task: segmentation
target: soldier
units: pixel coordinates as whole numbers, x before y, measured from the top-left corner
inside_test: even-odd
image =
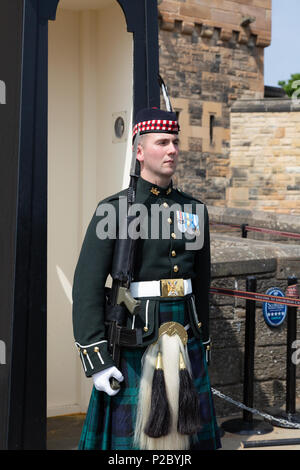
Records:
[[[73,288],[73,320],[75,340],[86,376],[93,378],[94,386],[78,449],[216,449],[221,447],[207,369],[206,350],[210,349],[209,326],[210,247],[208,213],[204,203],[172,186],[172,177],[176,169],[179,153],[179,127],[175,113],[152,108],[141,110],[136,117],[133,136],[140,135],[137,152],[141,175],[137,182],[136,201],[142,214],[135,258],[134,273],[130,288],[133,297],[141,301],[137,315],[128,315],[126,328],[140,333],[141,343],[122,348],[120,365],[115,363],[108,349],[105,315],[105,283],[111,271],[115,240],[115,229],[119,222],[119,212],[126,189],[100,202],[87,230],[75,272]],[[121,390],[112,390],[110,380],[114,376],[121,384]],[[101,232],[107,221],[111,225],[105,238]],[[112,214],[116,214],[116,227],[113,221]],[[104,209],[112,215],[108,219]]]

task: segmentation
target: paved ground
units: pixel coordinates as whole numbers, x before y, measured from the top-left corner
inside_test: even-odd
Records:
[[[242,435],[225,432],[222,438],[222,450],[300,450],[300,429],[286,429],[277,427],[273,427],[272,432],[261,435],[251,435],[253,436]],[[83,414],[65,416],[48,418],[48,435],[47,444],[48,450],[75,450],[77,447],[82,427],[85,415]],[[243,442],[278,440],[279,439],[283,440],[292,438],[299,439],[299,444],[290,446],[286,445],[274,446],[267,446],[251,448],[246,448],[243,446]],[[228,420],[229,418],[218,419],[219,425]]]
[[[85,416],[85,414],[75,414],[66,416],[52,417],[47,419],[47,450],[76,450],[78,445],[79,440]]]
[[[236,434],[225,432],[222,438],[222,449],[225,450],[300,450],[300,433],[300,429],[289,429],[277,427],[273,426],[273,430],[265,434],[257,435],[251,435],[251,436]],[[243,442],[247,446],[247,443],[255,442],[270,441],[279,440],[284,441],[290,439],[296,439],[299,441],[299,445],[279,445],[275,446],[265,445],[260,446],[250,447],[244,447]],[[223,421],[228,421],[228,417],[224,419],[218,419],[220,426]]]

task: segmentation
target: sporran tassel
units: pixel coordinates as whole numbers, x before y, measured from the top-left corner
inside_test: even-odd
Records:
[[[156,343],[149,345],[143,356],[142,363],[142,369],[135,427],[134,438],[134,447],[141,450],[145,449],[150,450],[186,450],[190,448],[190,436],[179,433],[177,429],[178,417],[179,377],[179,353],[182,348],[185,361],[189,370],[190,366],[181,341],[178,335],[170,336],[163,334]],[[167,397],[170,413],[170,425],[168,434],[153,438],[146,434],[145,430],[151,414],[152,385],[157,363],[157,357],[160,350],[164,359],[164,371],[163,369]]]
[[[161,352],[158,352],[157,362],[153,377],[152,385],[151,406],[149,418],[144,430],[145,434],[153,438],[158,438],[166,435],[169,433],[170,425],[170,411],[166,391],[166,387],[163,368]]]
[[[200,409],[199,396],[189,372],[186,367],[182,354],[180,351],[179,370],[179,392],[178,415],[178,420],[177,429],[180,434],[191,435],[197,433],[201,428],[201,420]]]

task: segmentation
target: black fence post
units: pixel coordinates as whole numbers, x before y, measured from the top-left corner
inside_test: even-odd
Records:
[[[297,307],[288,306],[287,311],[287,346],[286,369],[286,414],[294,414],[296,410],[295,405],[296,379],[296,369],[295,365],[292,360],[292,349],[293,343],[296,339],[297,333]],[[288,277],[288,286],[292,285],[297,284],[297,279],[293,277]]]
[[[253,408],[254,386],[254,365],[255,343],[255,317],[256,301],[246,299],[245,341],[244,364],[243,404],[250,408]],[[232,419],[222,423],[222,427],[226,432],[235,433],[243,435],[257,435],[269,433],[273,430],[273,426],[270,424],[258,419],[253,419],[253,414],[247,410],[243,410],[243,419]],[[246,282],[246,290],[249,292],[256,292],[257,281],[255,276],[248,276]]]
[[[292,428],[293,423],[298,424],[300,423],[300,413],[296,411],[296,365],[293,361],[293,355],[294,343],[297,337],[297,307],[291,306],[287,306],[287,322],[286,345],[286,411],[282,410],[275,407],[269,408],[268,412],[273,415],[277,419],[282,419],[291,423],[277,421],[273,420],[272,423],[275,426],[285,428]],[[288,276],[288,288],[286,294],[287,297],[297,297],[297,278],[294,276]],[[295,291],[293,294],[293,287]]]
[[[242,238],[247,238],[247,231],[246,226],[247,228],[248,224],[241,224],[241,228]]]
[[[244,378],[243,401],[245,405],[252,408],[253,407],[254,385],[254,365],[255,343],[255,316],[256,302],[251,300],[246,300],[246,309],[245,332],[245,340],[244,363]],[[246,281],[246,291],[252,292],[256,292],[257,282],[255,277],[249,276]],[[243,412],[243,420],[251,424],[253,421],[253,414],[245,409]]]
[[[297,307],[288,306],[287,311],[287,347],[286,370],[286,411],[287,415],[294,415],[296,412],[296,364],[292,361],[293,349],[293,344],[297,337]],[[288,286],[292,286],[297,285],[297,278],[291,275],[288,279]]]

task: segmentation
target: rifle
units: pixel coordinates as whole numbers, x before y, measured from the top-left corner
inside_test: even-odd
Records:
[[[137,217],[129,215],[129,210],[131,206],[135,202],[137,181],[139,177],[139,164],[136,159],[139,140],[139,130],[135,138],[130,171],[130,181],[127,193],[127,216],[119,222],[119,230],[115,245],[113,258],[111,275],[113,280],[111,289],[109,289],[106,306],[106,320],[109,324],[108,333],[108,348],[117,367],[119,367],[120,361],[120,347],[122,343],[130,345],[141,344],[141,331],[136,329],[127,329],[124,327],[128,313],[136,315],[141,302],[133,298],[129,289],[133,274],[135,249],[137,241],[128,236],[128,227]],[[120,383],[114,378],[110,378],[111,387],[115,390],[120,388]],[[126,233],[126,238],[120,238],[120,234]]]

